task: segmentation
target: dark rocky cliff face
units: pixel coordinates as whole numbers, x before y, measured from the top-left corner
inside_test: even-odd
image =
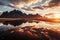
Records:
[[[35,18],[39,17],[43,17],[42,16],[38,14],[34,15],[31,14],[27,15],[26,14],[21,12],[22,11],[16,10],[15,10],[8,12],[9,11],[3,12],[3,13],[0,17],[1,18],[25,18],[29,17],[30,19],[30,17],[34,18],[37,17]]]
[[[60,31],[58,31],[54,29],[41,28],[36,28],[29,26],[21,28],[20,28],[8,30],[3,33],[3,35],[0,35],[0,40],[60,40]]]
[[[0,17],[3,18],[17,18],[18,16],[18,18],[22,16],[24,14],[22,12],[17,10],[12,10],[14,11],[6,12],[8,11],[4,12],[3,13]]]

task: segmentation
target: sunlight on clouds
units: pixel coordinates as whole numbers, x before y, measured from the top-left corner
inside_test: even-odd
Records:
[[[49,2],[52,0],[47,0],[44,2],[45,3],[41,5],[43,6],[49,6]]]
[[[58,7],[52,8],[48,8],[43,10],[39,10],[40,12],[40,14],[41,12],[43,16],[44,15],[50,13],[55,13],[53,14],[58,13],[60,13],[59,9],[60,11],[60,6]],[[35,10],[36,10],[36,9],[35,8]]]
[[[45,14],[48,14],[48,13],[54,13],[55,14],[55,13],[60,13],[59,9],[60,10],[60,6],[57,6],[59,4],[58,2],[59,2],[59,0],[56,1],[56,0],[47,0],[44,3],[41,4],[41,6],[30,6],[30,8],[26,8],[31,10],[25,10],[25,9],[22,9],[25,10],[24,12],[28,14],[37,14],[37,13],[41,15],[44,16]],[[36,7],[34,8],[34,7]],[[43,0],[44,1],[44,0]],[[42,2],[42,1],[41,1]],[[55,5],[56,4],[56,5]],[[31,11],[32,10],[32,11]]]
[[[33,8],[29,9],[33,11],[24,10],[25,13],[30,14],[37,14],[37,13],[43,16],[46,14],[51,13],[55,14],[56,13],[60,14],[60,6],[56,7],[50,8],[44,8],[43,10],[41,9],[36,9],[38,8],[34,9]]]
[[[11,0],[11,3],[15,6],[19,8],[26,6],[30,6],[30,5],[43,1],[41,0],[20,0],[14,1],[16,0]],[[12,5],[11,4],[11,6],[12,6]]]
[[[60,10],[60,0],[5,0],[5,1],[4,0],[0,0],[0,2],[4,4],[4,6],[14,7],[13,8],[19,8],[21,11],[25,12],[26,14],[37,14],[37,13],[42,15],[44,15],[48,13],[60,13],[59,10]],[[25,9],[22,9],[22,8],[25,8]],[[38,6],[36,6],[37,4]],[[11,9],[9,9],[10,11]],[[36,7],[34,8],[34,7]],[[37,3],[38,3],[38,4]]]

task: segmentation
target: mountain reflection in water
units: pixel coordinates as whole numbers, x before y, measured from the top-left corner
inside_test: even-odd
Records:
[[[3,22],[3,25],[1,24],[3,26],[4,25],[8,25],[8,27],[10,23],[10,25],[14,25],[14,27],[20,27],[31,26],[35,26],[36,27],[37,25],[37,28],[45,27],[48,28],[54,28],[60,30],[60,23],[55,23],[42,21],[38,22],[26,21],[23,20],[19,21],[10,21],[12,22],[9,21]]]

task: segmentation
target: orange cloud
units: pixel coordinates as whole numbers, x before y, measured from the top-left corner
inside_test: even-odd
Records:
[[[12,2],[10,3],[14,5],[13,6],[19,7],[20,9],[20,7],[29,6],[36,3],[40,1],[41,0],[9,0]],[[11,6],[12,6],[12,5],[11,4]]]

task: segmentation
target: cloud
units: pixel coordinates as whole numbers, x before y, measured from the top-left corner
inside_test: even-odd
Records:
[[[45,2],[43,6],[45,8],[49,8],[56,7],[60,6],[60,0],[49,0]]]
[[[6,6],[10,5],[10,4],[9,0],[0,0],[0,5]]]
[[[4,5],[1,1],[0,4],[0,5]]]
[[[29,9],[31,10],[26,11],[32,13],[32,14],[35,13],[33,14],[39,13],[37,14],[44,15],[50,13],[54,13],[54,14],[56,13],[60,13],[59,11],[60,9],[60,0],[47,0],[42,4],[40,5],[42,6],[34,6],[27,9]],[[34,11],[29,11],[32,10]],[[31,8],[32,9],[30,9],[30,8]]]
[[[39,4],[41,6],[39,7],[34,7],[36,8],[40,8],[38,9],[45,8],[51,7],[58,6],[60,5],[60,0],[0,0],[0,5],[3,5],[15,8],[15,7],[19,8],[27,6],[28,7],[32,6],[31,5],[35,6],[33,4],[39,5],[35,3],[39,3],[37,2],[43,3],[41,5]]]
[[[29,6],[38,2],[41,2],[41,0],[10,0],[10,1],[12,5],[10,6],[14,6],[20,8],[20,7]]]
[[[22,8],[23,10],[30,11],[34,11],[30,8]]]
[[[49,4],[50,7],[56,6],[60,6],[60,0],[51,0],[51,2]]]
[[[60,0],[0,0],[0,5],[3,5],[8,6],[14,8],[18,8],[27,14],[34,14],[38,13],[39,14],[44,15],[48,13],[52,13],[50,12],[55,13],[59,13],[60,7]]]
[[[33,9],[42,9],[51,8],[55,8],[60,6],[60,0],[46,0],[41,6],[37,7],[38,6],[33,7]]]
[[[11,7],[15,8],[18,7],[16,8],[26,7],[24,6],[29,7],[34,4],[42,1],[43,0],[0,0],[0,5],[8,6]]]

